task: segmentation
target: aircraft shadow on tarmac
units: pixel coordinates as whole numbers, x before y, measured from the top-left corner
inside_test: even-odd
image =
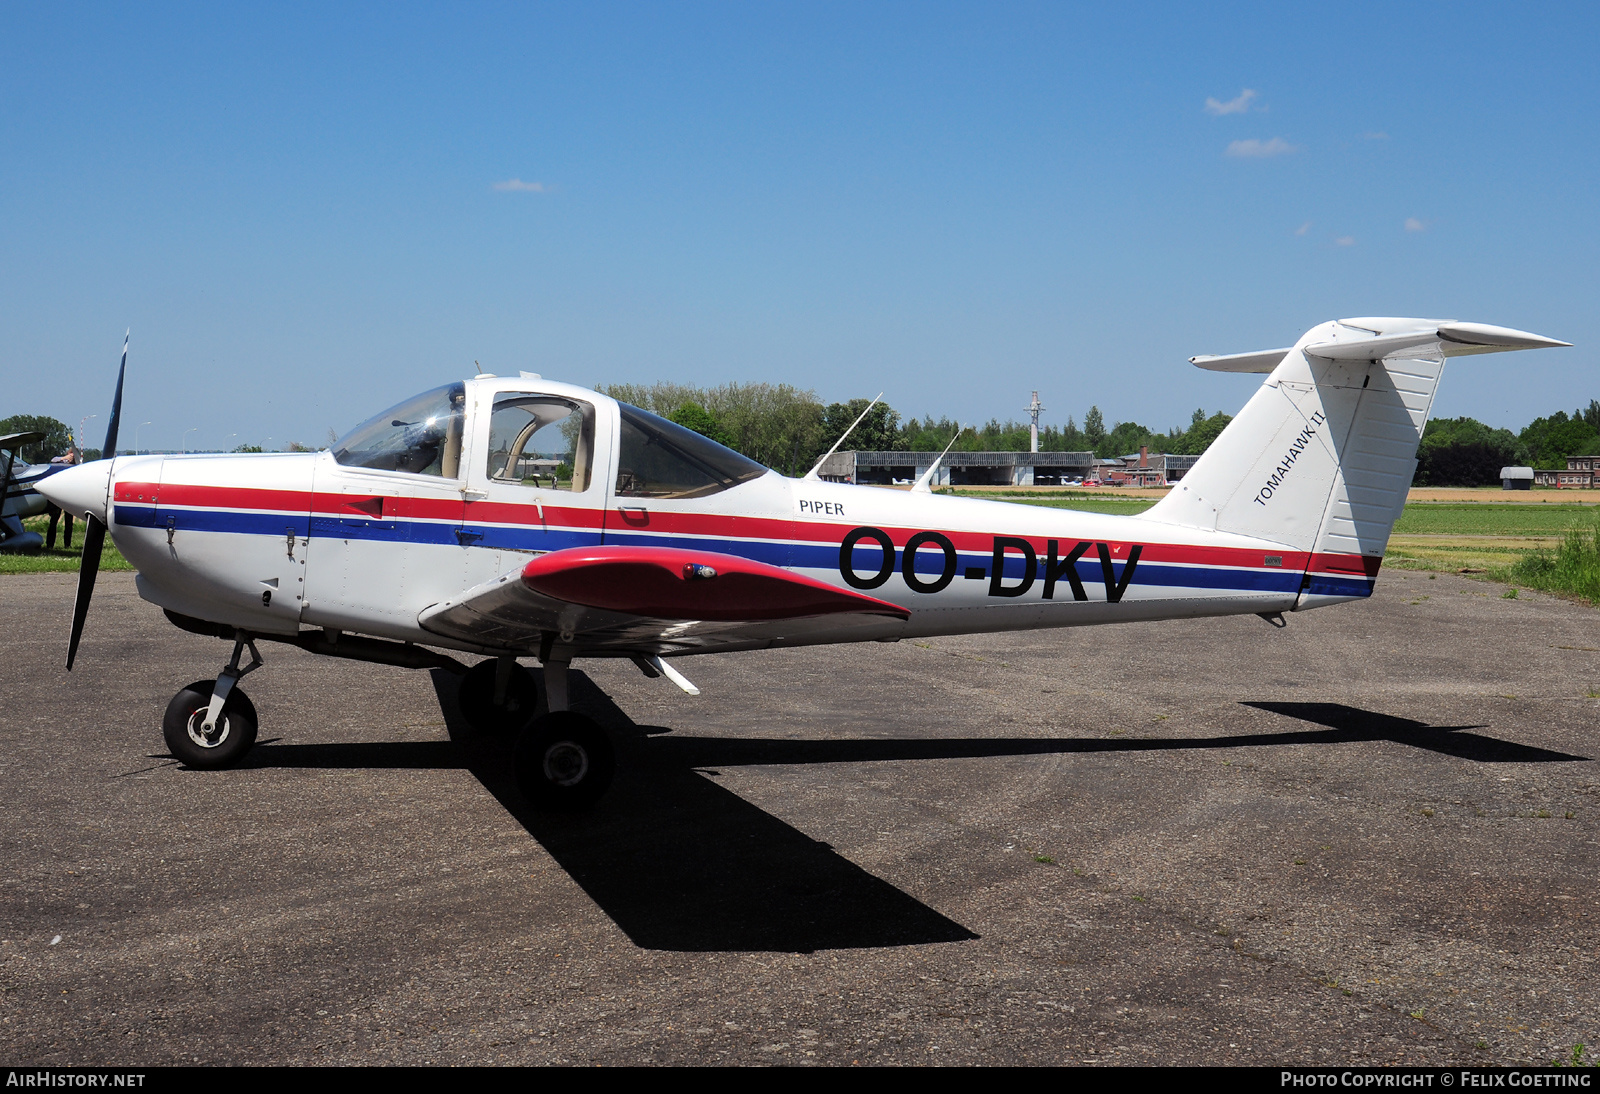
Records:
[[[810,951],[974,940],[972,932],[714,782],[700,770],[749,765],[871,762],[1080,753],[1153,751],[1390,741],[1480,762],[1554,762],[1586,759],[1467,732],[1483,726],[1437,726],[1338,704],[1253,702],[1246,706],[1317,724],[1326,729],[1192,738],[973,738],[786,741],[742,738],[666,738],[654,727],[639,727],[581,672],[571,673],[572,705],[605,724],[616,738],[621,769],[613,789],[594,811],[576,816],[543,815],[525,807],[512,779],[509,743],[485,738],[468,729],[455,704],[455,677],[435,670],[434,682],[451,741],[257,746],[244,767],[468,769],[637,945],[663,951]]]

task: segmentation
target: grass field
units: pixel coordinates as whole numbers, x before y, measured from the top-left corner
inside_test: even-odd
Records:
[[[1539,550],[1527,553],[1507,568],[1505,579],[1532,587],[1573,597],[1591,604],[1600,603],[1600,518],[1579,522],[1568,530],[1554,550]]]
[[[1595,500],[1572,492],[1548,492],[1548,497],[1517,495],[1518,501],[1508,501],[1504,490],[1414,490],[1389,540],[1385,565],[1405,569],[1455,572],[1534,587],[1600,604],[1600,537]],[[1080,492],[1042,494],[1023,491],[957,491],[961,494],[1033,505],[1119,515],[1134,515],[1148,510],[1158,498]]]
[[[1525,505],[1499,504],[1491,505],[1434,503],[1408,503],[1394,530],[1394,535],[1560,536],[1576,522],[1586,519],[1594,513],[1594,506],[1533,504]]]
[[[12,554],[0,554],[0,574],[51,572],[74,572],[79,569],[86,525],[80,521],[74,524],[73,548],[69,550],[62,546],[61,528],[58,524],[57,548],[32,555]],[[125,571],[133,569],[115,547],[109,536],[105,539],[101,559],[101,571]],[[24,520],[24,529],[46,535],[49,520],[43,516]]]

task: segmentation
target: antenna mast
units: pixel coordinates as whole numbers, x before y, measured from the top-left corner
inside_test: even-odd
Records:
[[[1039,400],[1038,391],[1033,391],[1031,403],[1027,408],[1031,415],[1030,442],[1030,452],[1035,453],[1039,451],[1038,431],[1039,425],[1039,416],[1045,409]]]
[[[820,477],[820,468],[827,459],[833,455],[840,445],[859,424],[882,398],[883,392],[880,392],[855,421],[834,443],[804,478],[806,480],[817,481]]]

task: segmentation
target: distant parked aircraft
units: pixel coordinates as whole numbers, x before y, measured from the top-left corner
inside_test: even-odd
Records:
[[[72,451],[46,464],[28,464],[17,455],[20,448],[44,439],[46,434],[38,432],[21,432],[0,437],[0,464],[4,469],[0,474],[0,481],[4,487],[4,500],[0,512],[0,552],[32,552],[43,546],[54,547],[59,518],[65,517],[65,545],[71,547],[74,515],[64,512],[37,491],[38,482],[78,462]],[[22,519],[45,513],[51,515],[47,538],[23,530]]]

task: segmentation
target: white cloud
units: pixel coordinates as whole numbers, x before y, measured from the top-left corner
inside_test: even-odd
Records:
[[[1413,217],[1408,217],[1404,222],[1404,229],[1408,232],[1421,232],[1426,230],[1427,225],[1422,221]]]
[[[1280,138],[1275,137],[1265,141],[1254,139],[1236,140],[1229,143],[1225,153],[1230,156],[1245,158],[1264,158],[1293,153],[1299,150],[1297,146],[1293,146]]]
[[[1308,220],[1301,225],[1294,233],[1297,236],[1305,236],[1312,226],[1313,222]]]
[[[1243,89],[1237,97],[1226,102],[1222,102],[1212,97],[1207,98],[1205,104],[1205,111],[1213,115],[1225,115],[1248,112],[1251,102],[1257,95],[1257,91],[1250,89]]]
[[[1353,236],[1348,236],[1335,237],[1334,244],[1340,247],[1347,247],[1355,245],[1356,241]]]
[[[542,193],[547,192],[546,186],[539,182],[525,182],[519,178],[515,178],[494,183],[492,189],[496,191],[507,192],[523,192]]]

